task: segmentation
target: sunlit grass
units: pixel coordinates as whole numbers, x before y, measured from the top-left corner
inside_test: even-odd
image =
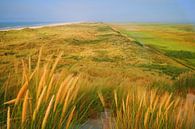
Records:
[[[81,127],[86,122],[91,119],[102,119],[104,127],[114,127],[117,129],[182,129],[184,128],[191,129],[195,128],[194,122],[195,120],[194,115],[195,107],[194,103],[185,98],[187,93],[193,93],[194,89],[194,72],[177,62],[162,54],[147,48],[139,42],[132,41],[115,31],[111,26],[97,23],[86,23],[76,25],[53,27],[48,27],[37,29],[26,29],[19,31],[0,32],[0,46],[2,49],[0,52],[1,59],[0,68],[0,95],[2,99],[0,101],[0,127],[9,129],[14,128],[41,129],[60,128],[73,129]],[[182,59],[190,54],[186,51],[179,55],[175,52],[169,51],[170,55],[178,57]],[[144,32],[143,37],[150,35]],[[171,27],[170,31],[175,31]]]
[[[5,101],[2,108],[7,116],[6,123],[2,124],[4,128],[27,128],[31,129],[38,128],[46,129],[53,128],[64,128],[69,129],[74,128],[78,128],[86,121],[91,118],[99,118],[101,113],[101,112],[109,110],[111,114],[110,118],[104,118],[109,120],[110,125],[104,125],[109,123],[102,123],[105,127],[113,127],[117,129],[139,129],[162,129],[166,128],[171,129],[178,129],[187,128],[191,129],[195,128],[195,124],[194,123],[195,119],[193,115],[195,112],[194,104],[178,96],[174,96],[170,93],[161,93],[154,89],[148,89],[144,85],[140,86],[130,86],[128,82],[124,82],[117,86],[112,85],[104,87],[104,85],[108,85],[110,83],[105,80],[97,81],[93,82],[88,76],[77,73],[63,73],[68,76],[57,76],[56,70],[57,64],[62,56],[61,52],[55,60],[44,64],[39,64],[42,57],[41,50],[40,52],[37,63],[35,68],[31,68],[30,63],[23,65],[23,75],[24,79],[23,84],[19,87],[20,89],[12,101]],[[6,119],[3,115],[2,118]],[[6,91],[10,93],[12,91]]]

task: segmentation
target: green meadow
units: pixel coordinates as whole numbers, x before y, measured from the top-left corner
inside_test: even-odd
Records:
[[[188,65],[194,69],[195,63],[195,44],[194,46],[195,36],[194,38],[195,30],[194,25],[188,24],[175,24],[177,25],[171,24],[149,24],[151,25],[145,24],[128,24],[124,25],[120,25],[116,27],[120,28],[121,33],[122,33],[140,42],[145,45],[147,45],[161,51],[162,52],[166,55],[175,59],[183,63]]]
[[[188,129],[195,129],[195,118],[193,114],[195,113],[194,95],[195,81],[195,32],[192,25],[186,24],[132,24],[79,23],[77,24],[64,25],[49,27],[44,27],[35,29],[29,28],[18,30],[0,31],[0,94],[1,98],[0,103],[0,128],[15,129],[86,129],[90,127],[85,127],[90,120],[100,120],[101,129]],[[91,125],[91,128],[95,128],[95,125]]]

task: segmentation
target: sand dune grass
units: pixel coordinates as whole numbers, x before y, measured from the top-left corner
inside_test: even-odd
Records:
[[[109,123],[117,129],[178,129],[187,128],[191,129],[195,128],[194,121],[194,103],[190,102],[183,96],[179,96],[178,92],[183,92],[182,87],[186,91],[190,90],[193,91],[193,86],[189,85],[194,82],[194,72],[179,74],[189,70],[184,66],[164,55],[154,51],[145,46],[130,40],[118,32],[108,25],[100,23],[83,23],[72,25],[40,28],[38,29],[26,29],[18,31],[0,32],[0,47],[2,50],[0,53],[1,58],[0,71],[0,95],[2,99],[0,101],[0,128],[16,128],[39,129],[62,128],[71,129],[80,128],[87,120],[94,119],[100,119],[105,112],[109,111],[110,116]],[[42,45],[42,49],[38,50]]]
[[[152,89],[148,90],[145,86],[128,86],[129,82],[125,81],[119,86],[107,85],[112,82],[104,80],[94,82],[88,75],[76,73],[65,73],[66,77],[58,75],[55,69],[56,65],[62,54],[60,54],[55,60],[45,64],[40,65],[39,61],[41,57],[41,50],[37,65],[34,69],[29,66],[30,64],[23,65],[23,70],[25,70],[23,76],[26,80],[24,80],[17,95],[15,97],[11,102],[4,102],[3,109],[7,115],[7,121],[1,126],[4,128],[27,128],[31,129],[38,128],[46,129],[53,128],[64,128],[68,129],[81,127],[84,122],[91,118],[98,118],[103,110],[109,109],[112,117],[110,123],[117,129],[177,129],[187,128],[191,129],[195,128],[194,120],[195,105],[187,101],[183,98],[167,93],[160,93],[156,90]]]

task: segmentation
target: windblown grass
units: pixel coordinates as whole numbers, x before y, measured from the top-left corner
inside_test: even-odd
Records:
[[[174,96],[170,93],[165,92],[161,93],[154,89],[149,90],[143,86],[128,86],[129,82],[124,82],[119,86],[114,86],[112,85],[104,87],[103,85],[93,85],[93,83],[106,84],[111,82],[93,82],[88,75],[75,73],[69,73],[66,77],[60,76],[55,72],[55,68],[62,55],[61,52],[54,62],[50,64],[48,63],[41,65],[38,62],[37,65],[34,69],[27,65],[23,65],[25,72],[23,72],[24,81],[14,99],[9,101],[4,102],[3,110],[7,112],[7,120],[5,117],[6,123],[1,127],[9,129],[14,128],[42,129],[59,128],[73,129],[80,128],[84,122],[91,118],[99,118],[101,113],[101,112],[109,110],[111,114],[110,123],[109,127],[113,127],[116,129],[184,129],[182,128],[191,129],[195,128],[195,118],[193,114],[195,113],[195,104],[177,96]],[[39,62],[41,56],[41,52],[38,61]]]
[[[24,83],[21,87],[15,99],[9,101],[4,103],[4,105],[9,105],[7,119],[7,128],[43,128],[41,129],[48,128],[64,128],[64,127],[68,128],[72,126],[72,121],[75,108],[75,105],[77,101],[77,90],[75,89],[77,84],[77,80],[79,79],[79,75],[73,75],[69,76],[59,83],[60,79],[56,78],[56,75],[54,74],[55,68],[62,54],[59,55],[53,65],[46,64],[42,69],[40,66],[41,50],[39,56],[37,65],[31,73],[31,66],[27,66],[30,68],[29,71],[23,71],[25,79]],[[26,65],[23,65],[23,70],[27,70]],[[71,112],[68,110],[72,110]],[[50,67],[48,67],[51,66],[51,70]]]
[[[113,115],[114,117],[115,124],[116,129],[122,129],[120,128],[131,129],[175,129],[175,128],[179,129],[186,128],[191,129],[195,128],[195,124],[194,123],[195,119],[194,115],[195,111],[194,107],[195,105],[187,101],[177,97],[176,98],[172,96],[172,94],[165,93],[161,94],[159,94],[154,90],[149,91],[145,90],[142,88],[135,88],[134,90],[132,89],[129,90],[126,95],[120,98],[117,98],[117,101],[115,101],[115,111]],[[116,96],[115,93],[114,96]]]
[[[0,67],[0,98],[0,128],[7,128],[46,129],[60,128],[73,129],[80,128],[88,119],[97,119],[102,118],[101,114],[108,113],[102,121],[113,125],[109,126],[103,126],[108,128],[113,126],[117,129],[178,129],[187,128],[191,129],[195,128],[194,123],[194,103],[186,100],[184,96],[179,97],[177,93],[183,92],[183,89],[188,92],[194,92],[194,87],[190,84],[194,84],[194,75],[192,71],[176,61],[172,60],[169,56],[181,59],[187,58],[193,52],[184,52],[178,57],[177,52],[171,51],[168,55],[160,53],[148,47],[142,42],[138,40],[133,41],[108,25],[99,23],[82,23],[82,24],[36,29],[27,29],[16,31],[0,32],[0,47],[2,50],[0,53],[1,60]],[[36,50],[43,46],[39,52]],[[192,54],[190,61],[194,58]],[[56,51],[60,55],[55,55]],[[186,70],[191,72],[184,73]]]

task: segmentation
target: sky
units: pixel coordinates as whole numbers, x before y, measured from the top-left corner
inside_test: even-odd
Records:
[[[13,22],[17,21],[28,22],[34,22],[38,21],[47,22],[64,21],[62,22],[85,21],[90,21],[113,22],[168,22],[187,23],[191,22],[195,23],[195,0],[0,0],[0,22]]]

